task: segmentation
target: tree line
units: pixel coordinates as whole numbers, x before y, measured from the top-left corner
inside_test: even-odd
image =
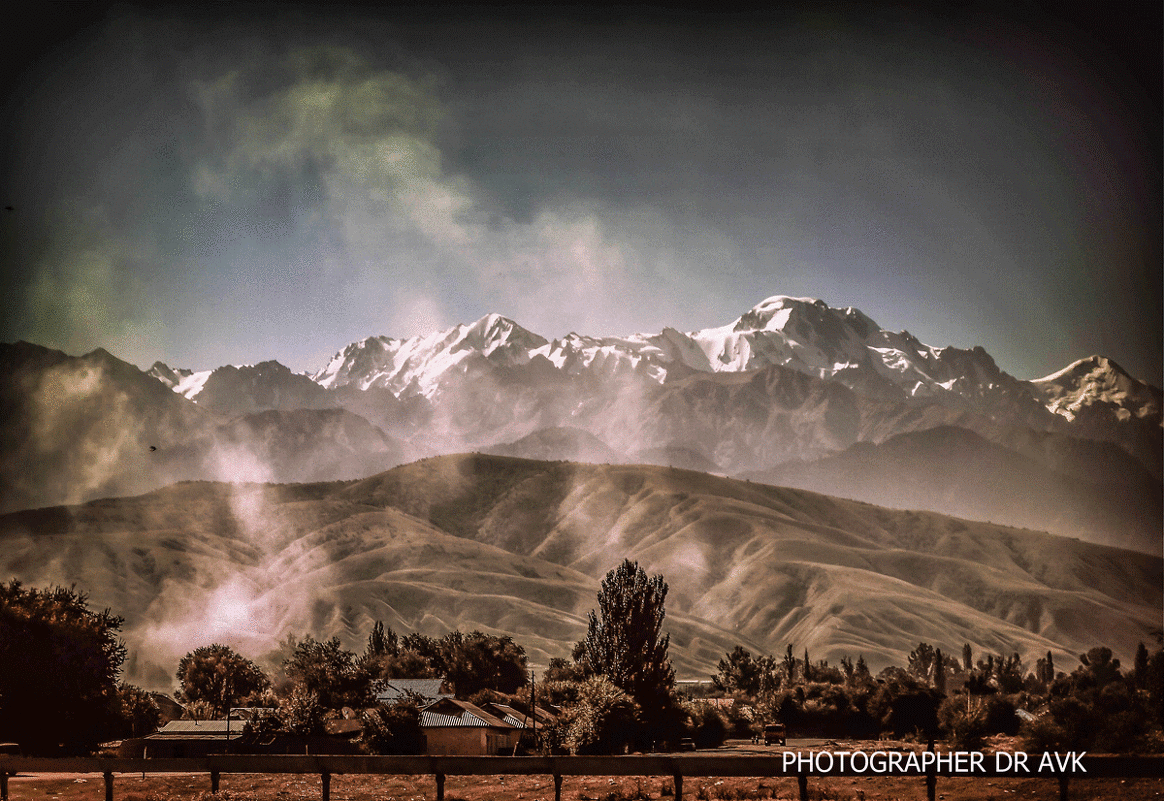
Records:
[[[537,748],[556,753],[617,753],[672,748],[688,737],[701,747],[717,747],[729,736],[757,736],[768,722],[783,722],[794,736],[943,738],[962,749],[976,748],[992,734],[1021,735],[1030,750],[1164,751],[1164,648],[1152,653],[1141,643],[1131,669],[1124,670],[1107,647],[1092,648],[1069,672],[1058,670],[1050,651],[1029,670],[1018,655],[975,654],[968,644],[955,656],[923,641],[910,653],[905,666],[890,666],[873,675],[862,657],[842,657],[837,665],[796,654],[791,644],[781,656],[752,654],[740,645],[720,659],[713,682],[719,701],[685,697],[677,691],[664,628],[667,585],[661,575],[649,577],[636,563],[626,560],[604,577],[584,638],[574,645],[570,659],[553,658],[536,687],[530,687],[526,651],[508,636],[453,631],[436,638],[413,632],[403,636],[375,621],[361,654],[344,648],[339,638],[285,637],[268,657],[269,671],[220,642],[195,648],[179,660],[175,677],[187,718],[221,718],[240,707],[250,710],[242,737],[262,741],[274,735],[322,735],[329,719],[358,716],[362,722],[362,745],[369,753],[415,753],[423,748],[419,699],[408,697],[386,706],[375,695],[392,678],[444,678],[460,698],[476,703],[502,701],[529,715],[533,704],[554,709],[557,723],[540,731]],[[15,582],[0,585],[0,740],[18,741],[26,753],[84,753],[106,740],[145,735],[157,727],[161,713],[150,694],[117,680],[127,652],[117,635],[123,619],[88,609],[87,596],[71,588],[32,589]]]
[[[1017,653],[976,655],[967,643],[957,657],[922,641],[908,656],[906,666],[888,666],[874,676],[860,656],[855,663],[844,656],[837,665],[795,656],[791,644],[783,656],[753,655],[740,645],[720,660],[713,682],[718,691],[736,698],[728,724],[738,731],[755,727],[743,710],[753,710],[757,719],[784,722],[791,732],[804,736],[869,738],[887,733],[898,737],[941,738],[962,750],[979,749],[991,735],[1018,736],[1028,751],[1161,752],[1164,747],[1164,636],[1157,632],[1157,648],[1153,654],[1140,642],[1131,669],[1124,669],[1108,647],[1092,647],[1069,672],[1057,670],[1051,651],[1028,668]]]

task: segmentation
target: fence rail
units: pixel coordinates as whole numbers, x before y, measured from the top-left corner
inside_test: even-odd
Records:
[[[114,774],[173,773],[209,773],[212,793],[218,791],[220,774],[320,774],[322,801],[330,801],[330,776],[343,774],[434,775],[437,801],[443,801],[446,775],[549,775],[554,779],[556,801],[560,801],[563,776],[668,776],[673,778],[676,801],[682,801],[683,777],[796,777],[801,799],[808,799],[807,778],[826,776],[915,776],[926,783],[928,799],[935,799],[938,777],[967,777],[967,771],[954,769],[952,761],[918,770],[869,771],[831,764],[828,770],[819,769],[819,761],[789,765],[781,751],[769,756],[729,755],[534,756],[476,756],[218,755],[196,758],[47,758],[0,756],[0,801],[8,801],[8,777],[23,773],[100,773],[104,776],[106,801],[113,801]],[[1084,756],[1073,763],[1082,770],[1026,773],[995,769],[988,759],[972,776],[976,778],[1058,778],[1061,799],[1067,799],[1069,780],[1083,778],[1164,778],[1164,756]]]

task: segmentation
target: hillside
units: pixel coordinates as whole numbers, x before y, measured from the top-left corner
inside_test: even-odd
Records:
[[[1085,649],[1103,642],[1125,657],[1160,624],[1162,559],[1035,532],[923,513],[895,511],[807,492],[655,466],[551,463],[482,454],[425,459],[358,481],[292,485],[182,483],[143,495],[0,516],[0,570],[28,584],[77,583],[95,602],[126,616],[126,640],[135,653],[130,678],[155,686],[168,686],[178,657],[193,647],[223,639],[259,657],[287,633],[339,634],[350,647],[359,647],[377,618],[396,629],[438,635],[452,628],[508,633],[525,646],[535,664],[564,655],[581,636],[602,575],[627,556],[652,573],[663,573],[670,586],[667,623],[678,674],[705,677],[724,653],[739,642],[756,651],[782,652],[787,643],[830,661],[862,653],[873,668],[900,662],[921,639],[955,652],[967,641],[980,653],[1020,653],[1030,662],[1050,649],[1067,666]]]
[[[768,470],[744,474],[748,478],[778,485],[798,487],[896,508],[937,510],[974,520],[987,520],[1020,527],[1041,528],[1102,543],[1157,554],[1161,552],[1161,521],[1164,517],[1160,486],[1144,468],[1117,448],[1092,442],[1086,451],[1093,476],[1110,476],[1108,481],[1094,480],[1052,470],[1033,458],[989,441],[973,432],[953,426],[943,426],[896,436],[878,444],[862,442],[838,454],[817,460],[787,462]],[[1104,455],[1113,463],[1109,471],[1102,470]],[[1071,470],[1073,463],[1063,458],[1060,467]]]

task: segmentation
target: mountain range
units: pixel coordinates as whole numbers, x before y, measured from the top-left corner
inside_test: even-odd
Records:
[[[437,636],[457,627],[511,634],[540,665],[579,639],[603,573],[627,556],[668,579],[673,658],[681,675],[704,675],[737,643],[759,653],[806,647],[819,658],[864,655],[872,666],[902,662],[919,640],[957,649],[1066,658],[1101,643],[1126,656],[1159,625],[1161,601],[1162,394],[1102,356],[1084,358],[1042,379],[1010,377],[983,349],[932,348],[905,332],[889,333],[855,309],[777,295],[724,326],[703,331],[546,339],[499,315],[412,339],[373,337],[351,343],[313,374],[299,374],[274,361],[197,371],[156,363],[146,372],[101,349],[76,357],[24,341],[0,346],[0,571],[29,584],[76,584],[126,619],[126,637],[135,654],[129,675],[152,687],[166,687],[178,656],[216,636],[260,654],[286,633],[336,634],[357,648],[373,621]]]
[[[4,410],[3,510],[82,501],[96,496],[145,491],[178,479],[297,481],[358,477],[427,455],[475,451],[548,459],[672,465],[781,483],[898,508],[916,508],[1044,530],[1159,554],[1163,461],[1161,391],[1130,376],[1109,358],[1090,356],[1044,378],[1026,382],[1006,374],[982,348],[931,347],[907,332],[888,332],[855,308],[832,308],[820,300],[774,296],[719,328],[602,338],[573,333],[551,341],[496,313],[437,333],[403,339],[374,336],[349,344],[313,375],[297,374],[275,361],[197,371],[156,363],[145,373],[101,350],[77,358],[26,343],[0,346],[0,409]]]

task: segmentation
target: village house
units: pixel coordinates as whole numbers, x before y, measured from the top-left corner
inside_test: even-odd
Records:
[[[471,703],[453,698],[442,698],[426,706],[421,711],[421,727],[427,742],[427,755],[505,755],[512,754],[517,745],[521,730]]]
[[[239,737],[245,724],[238,720],[172,720],[156,732],[145,737],[124,740],[119,749],[119,756],[126,757],[173,758],[200,757],[228,751],[230,739]]]

